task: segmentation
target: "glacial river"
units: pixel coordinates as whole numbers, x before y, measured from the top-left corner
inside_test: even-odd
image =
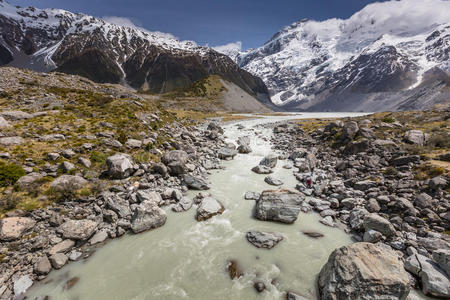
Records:
[[[49,294],[51,300],[78,299],[112,300],[135,299],[191,299],[195,300],[232,299],[284,299],[285,291],[291,291],[310,299],[316,299],[315,281],[318,274],[330,254],[335,248],[351,243],[351,238],[340,229],[328,227],[319,223],[320,216],[316,213],[300,214],[297,221],[290,225],[256,220],[251,216],[255,201],[243,200],[246,191],[261,191],[274,188],[264,182],[265,175],[254,174],[251,170],[266,155],[273,152],[269,139],[272,129],[261,128],[262,124],[289,119],[341,117],[363,115],[356,113],[305,113],[297,115],[273,116],[239,121],[246,129],[238,129],[235,123],[224,126],[226,139],[235,143],[238,136],[251,136],[251,154],[238,154],[234,160],[222,162],[226,169],[214,171],[210,178],[211,186],[210,193],[224,204],[227,211],[204,222],[195,221],[195,207],[184,213],[174,213],[167,209],[168,217],[166,224],[161,228],[137,235],[130,234],[108,242],[87,259],[71,263],[60,270],[54,271],[43,281],[35,284],[26,295],[31,299]],[[284,240],[271,250],[259,249],[247,242],[245,234],[251,230],[279,232],[284,236]],[[286,161],[279,161],[272,175],[284,182],[283,187],[294,188],[297,183],[292,170],[281,168]],[[231,280],[226,268],[228,260],[236,260],[245,274],[242,278]],[[315,239],[305,236],[303,230],[321,232],[325,237]],[[255,281],[263,281],[267,290],[258,294],[253,286]],[[65,281],[78,276],[79,280],[71,289],[64,289]],[[190,192],[192,198],[196,193]]]

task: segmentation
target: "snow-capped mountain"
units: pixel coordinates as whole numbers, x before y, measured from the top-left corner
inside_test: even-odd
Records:
[[[403,108],[416,108],[404,102],[408,98],[421,108],[416,98],[431,93],[436,100],[427,103],[441,102],[450,99],[447,88],[445,92],[450,72],[450,1],[440,0],[402,0],[370,4],[346,20],[332,19],[320,22],[308,20],[302,20],[284,28],[261,47],[239,54],[234,58],[241,67],[253,74],[262,78],[268,87],[272,97],[272,102],[285,108],[307,110],[393,110]],[[434,90],[430,91],[430,80]]]
[[[194,82],[213,74],[219,75],[223,78],[236,84],[250,94],[267,98],[267,88],[260,79],[241,69],[227,56],[217,52],[208,47],[202,47],[191,41],[180,41],[168,34],[147,31],[141,28],[116,25],[99,18],[58,9],[39,9],[32,7],[23,8],[10,5],[7,1],[0,0],[0,66],[4,65],[28,68],[39,71],[55,70],[84,76],[98,82],[124,83],[133,87],[157,93],[161,93],[188,86]]]

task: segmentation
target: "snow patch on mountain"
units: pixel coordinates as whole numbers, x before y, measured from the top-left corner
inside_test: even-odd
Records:
[[[325,90],[322,81],[329,85],[337,85],[333,74],[351,66],[354,61],[363,55],[369,57],[384,47],[393,46],[397,50],[398,61],[390,62],[393,70],[402,68],[401,64],[405,64],[405,58],[417,67],[417,80],[408,88],[413,88],[419,85],[425,72],[435,67],[444,69],[448,64],[450,25],[450,1],[438,0],[403,0],[370,4],[346,20],[338,19],[331,19],[324,21],[301,20],[286,27],[276,34],[267,42],[262,47],[239,54],[235,59],[241,67],[264,80],[271,93],[273,102],[278,105],[283,105],[292,101],[310,101],[316,93]],[[346,79],[341,76],[339,80]]]

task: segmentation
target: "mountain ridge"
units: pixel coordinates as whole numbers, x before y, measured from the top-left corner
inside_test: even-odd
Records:
[[[151,32],[138,28],[117,25],[98,18],[78,13],[73,13],[59,9],[39,9],[32,7],[21,8],[13,6],[4,1],[0,1],[0,26],[2,33],[0,40],[0,65],[28,68],[37,71],[57,71],[84,76],[97,82],[122,83],[138,89],[154,93],[163,93],[187,86],[210,75],[218,75],[235,84],[248,93],[264,101],[268,96],[268,91],[263,81],[237,66],[229,57],[219,53],[208,47],[199,46],[191,41],[179,41],[170,35],[157,32]]]
[[[448,84],[450,71],[450,17],[444,13],[450,10],[450,2],[435,0],[392,1],[370,4],[347,19],[331,19],[320,22],[304,19],[287,26],[273,35],[271,39],[259,48],[250,50],[233,57],[240,67],[263,79],[269,89],[273,103],[283,108],[293,110],[313,110],[319,107],[323,108],[343,95],[364,95],[353,101],[365,101],[365,95],[374,96],[386,93],[397,93],[398,95],[386,95],[391,100],[403,92],[413,91],[419,94],[424,82],[424,75],[434,71],[440,74],[439,81]],[[350,110],[353,105],[343,105],[339,110]],[[393,110],[400,109],[400,102],[399,105],[390,106]],[[418,109],[430,107],[417,105]],[[437,97],[436,102],[442,101]]]

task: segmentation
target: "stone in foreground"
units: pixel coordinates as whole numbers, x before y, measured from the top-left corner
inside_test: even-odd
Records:
[[[198,177],[193,176],[189,174],[184,174],[183,176],[183,180],[186,185],[191,189],[198,190],[208,190],[209,188],[209,186],[206,181]]]
[[[138,233],[152,229],[160,227],[164,225],[167,219],[167,215],[166,215],[165,211],[159,208],[157,204],[151,201],[144,201],[139,205],[135,208],[134,213],[132,219],[131,228],[134,233]]]
[[[59,228],[59,230],[62,234],[64,238],[68,239],[79,240],[83,241],[89,239],[94,233],[97,227],[97,223],[91,220],[84,219],[86,220],[70,220],[62,224]]]
[[[278,159],[277,155],[273,154],[269,154],[262,159],[259,164],[263,166],[270,167],[268,168],[273,168],[277,165],[277,161]]]
[[[255,216],[258,219],[266,221],[276,221],[290,224],[295,222],[300,211],[303,200],[303,196],[298,191],[290,189],[282,189],[278,190],[267,190],[262,193],[259,199],[256,203]]]
[[[134,172],[134,168],[132,159],[130,155],[121,153],[118,153],[118,154],[111,156],[107,158],[106,162],[108,169],[108,173],[112,178],[119,179],[123,179],[128,177]]]
[[[283,240],[283,236],[281,234],[270,232],[250,231],[249,233],[248,231],[246,237],[248,241],[256,247],[259,248],[271,249],[276,246],[279,242]]]
[[[450,298],[450,280],[446,275],[445,271],[440,268],[435,262],[428,258],[419,254],[413,254],[406,259],[405,264],[405,269],[409,271],[414,275],[420,278],[422,285],[422,292],[426,295],[443,298]]]
[[[27,231],[32,229],[36,223],[33,219],[24,217],[11,217],[5,218],[0,220],[0,241],[12,241],[18,239]]]
[[[196,217],[197,221],[203,221],[208,219],[216,215],[221,214],[223,213],[225,209],[222,203],[219,201],[211,197],[207,197],[202,200],[202,201],[197,209],[197,213]]]
[[[359,299],[363,300],[382,299],[392,300],[397,299],[406,299],[410,289],[408,273],[404,269],[403,264],[395,252],[386,246],[362,242],[339,248],[334,251],[330,256],[327,263],[323,267],[319,275],[318,283],[320,299],[325,300],[348,299]]]

